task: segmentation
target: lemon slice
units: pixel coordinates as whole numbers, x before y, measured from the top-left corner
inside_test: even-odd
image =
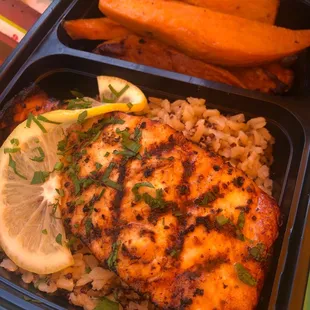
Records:
[[[85,119],[114,111],[133,112],[142,111],[148,102],[141,90],[132,84],[124,80],[112,77],[98,77],[98,84],[102,100],[106,95],[109,101],[121,101],[116,103],[108,103],[94,102],[94,107],[88,109],[70,110],[59,110],[50,112],[40,116],[42,123],[38,122],[39,118],[33,118],[30,126],[26,121],[19,125],[10,135],[0,149],[0,245],[9,258],[18,266],[26,270],[39,274],[47,274],[59,271],[73,264],[73,259],[69,250],[66,246],[66,237],[64,228],[62,223],[59,205],[61,201],[60,177],[55,169],[59,160],[57,153],[57,145],[59,141],[64,139],[64,129],[82,117]],[[61,125],[50,123],[51,122],[61,123]]]
[[[65,233],[57,203],[60,198],[55,190],[60,188],[60,178],[56,172],[51,173],[47,181],[41,184],[31,184],[35,172],[39,172],[38,176],[45,178],[44,174],[53,170],[55,165],[59,160],[56,154],[57,144],[64,136],[63,127],[44,123],[45,133],[34,123],[27,129],[26,122],[22,122],[11,134],[0,149],[0,169],[1,173],[0,186],[0,244],[7,256],[20,267],[26,270],[40,274],[47,274],[59,271],[73,264],[73,259],[71,253],[65,245]],[[15,153],[3,153],[7,151]]]
[[[58,110],[49,112],[44,114],[49,120],[64,123],[77,121],[79,116],[83,113],[85,113],[85,119],[111,112],[119,111],[122,112],[130,112],[130,113],[143,111],[147,105],[147,99],[142,91],[135,85],[125,80],[116,77],[102,76],[98,76],[97,79],[99,91],[100,102],[90,98],[83,98],[92,103],[92,108],[87,109],[65,110]],[[108,99],[105,102],[104,98]]]

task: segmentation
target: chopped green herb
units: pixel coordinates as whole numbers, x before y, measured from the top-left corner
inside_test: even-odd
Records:
[[[237,226],[242,230],[244,226],[245,222],[245,213],[243,212],[242,211],[239,215],[237,223]]]
[[[166,158],[170,161],[173,161],[174,159],[174,157],[173,156]]]
[[[39,152],[40,156],[36,156],[33,158],[29,158],[33,161],[39,162],[43,162],[45,158],[45,154],[42,148],[41,147],[38,147],[34,149],[39,151],[37,152]]]
[[[69,163],[73,162],[72,161],[72,155],[69,155],[65,157],[66,161]]]
[[[75,195],[79,195],[77,194],[79,193],[81,189],[80,182],[76,175],[72,173],[71,175],[70,173],[70,176],[72,180],[74,187],[75,191]]]
[[[78,205],[81,205],[85,203],[84,199],[80,198],[78,200],[77,199],[75,203],[78,207]]]
[[[53,124],[57,124],[58,125],[62,123],[58,122],[57,122],[49,120],[45,117],[42,115],[38,115],[37,118],[37,120],[44,122]]]
[[[173,210],[173,212],[172,212],[175,217],[179,217],[183,215],[183,214],[180,210],[176,209],[177,210]]]
[[[62,171],[63,167],[64,169],[64,164],[61,162],[57,162],[54,167],[54,171]]]
[[[27,178],[18,172],[16,167],[16,163],[13,159],[10,153],[9,156],[9,167],[11,167],[16,175],[17,175],[21,178],[25,180],[27,180]]]
[[[56,237],[56,239],[55,239],[58,244],[62,245],[62,234],[59,233]]]
[[[10,143],[15,146],[18,146],[19,144],[19,140],[15,138],[14,138],[10,140]]]
[[[76,99],[67,100],[64,102],[68,103],[67,107],[67,111],[68,110],[85,109],[93,107],[92,106],[92,102],[83,98],[80,98]]]
[[[99,201],[102,197],[106,189],[104,188],[103,188],[100,193],[98,197],[98,199]]]
[[[256,261],[260,262],[264,260],[264,256],[265,246],[263,243],[258,243],[256,246],[249,249],[249,253]]]
[[[29,128],[31,127],[32,120],[33,118],[33,114],[31,113],[29,113],[27,119],[26,123],[26,127]]]
[[[130,111],[132,109],[133,105],[130,101],[128,104],[127,102],[127,105]]]
[[[91,268],[90,267],[86,267],[85,269],[85,273],[88,274],[91,272]]]
[[[118,242],[114,243],[113,243],[112,247],[112,251],[108,259],[107,258],[107,262],[109,269],[115,269],[116,267],[117,261],[118,251],[120,244],[119,240]]]
[[[47,235],[48,233],[46,229],[44,229],[43,231],[42,229],[42,234],[43,234]]]
[[[156,196],[155,198],[148,194],[149,193],[145,193],[142,195],[142,199],[143,199],[145,203],[149,205],[151,209],[162,209],[166,206],[166,202],[163,198],[163,190],[161,189],[157,189],[156,192]]]
[[[128,90],[129,86],[129,85],[124,86],[124,88],[120,91],[119,92],[115,90],[113,86],[110,83],[108,86],[112,94],[111,98],[106,98],[103,94],[102,97],[102,101],[106,103],[116,103],[119,98]]]
[[[218,215],[220,216],[216,216],[216,220],[219,225],[222,226],[228,223],[229,221],[229,219],[222,215]]]
[[[110,154],[110,152],[106,152],[104,156],[104,157],[108,157]]]
[[[70,237],[70,238],[66,245],[68,247],[66,248],[72,249],[74,244],[75,244],[78,239],[74,236]]]
[[[75,223],[74,226],[74,228],[79,228],[80,225],[77,223]]]
[[[84,96],[81,92],[74,90],[70,90],[70,92],[74,97],[79,98],[83,98]]]
[[[46,179],[49,177],[50,173],[46,171],[35,171],[31,182],[32,185],[41,184],[45,183]]]
[[[68,142],[67,139],[65,139],[60,141],[59,140],[57,147],[58,151],[61,152],[65,152],[67,145]]]
[[[142,196],[142,195],[138,194],[140,193],[138,192],[141,187],[145,187],[154,188],[154,187],[151,183],[147,182],[143,182],[141,183],[136,183],[132,189],[132,191],[135,196],[135,201],[137,202],[141,200]]]
[[[35,124],[40,128],[43,133],[47,133],[47,131],[44,127],[35,116],[32,116],[32,119]]]
[[[92,221],[92,220],[89,216],[85,221],[85,230],[87,235],[89,235],[90,232],[93,226]]]
[[[60,197],[64,197],[65,194],[63,189],[55,189],[58,194]]]
[[[210,191],[206,193],[201,201],[198,202],[199,205],[205,206],[212,202],[216,200],[217,197],[216,196],[212,191]]]
[[[84,111],[80,114],[79,114],[78,118],[77,123],[82,124],[84,123],[86,119],[88,114],[87,111]]]
[[[116,302],[112,301],[105,297],[102,297],[99,302],[94,309],[95,310],[118,310],[119,308],[119,304]]]
[[[142,136],[142,130],[141,132],[140,128],[136,127],[134,130],[134,140],[140,140]]]
[[[113,181],[109,179],[106,179],[102,181],[104,184],[105,185],[108,187],[110,187],[116,190],[121,191],[122,189],[122,185],[118,184],[118,183]]]
[[[56,216],[57,209],[59,205],[59,201],[57,200],[56,199],[56,203],[48,205],[52,207],[52,211],[50,215],[56,219],[62,219],[57,217]]]
[[[98,163],[97,161],[95,164],[96,170],[100,170],[102,168],[102,164]]]
[[[9,153],[10,154],[20,152],[21,149],[19,148],[4,148],[4,154],[8,154]]]
[[[180,250],[173,249],[170,253],[170,256],[173,257],[178,257],[180,253]]]
[[[236,263],[235,265],[235,269],[237,273],[239,279],[244,283],[248,285],[253,287],[257,285],[257,281],[256,280],[249,272],[241,263]]]
[[[241,241],[245,241],[245,237],[241,231],[237,229],[236,232],[236,238]]]
[[[116,99],[118,99],[129,89],[129,85],[127,84],[128,85],[124,86],[122,90],[118,92],[117,96],[119,97]]]

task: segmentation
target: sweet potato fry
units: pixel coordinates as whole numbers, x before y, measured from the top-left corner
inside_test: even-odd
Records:
[[[125,28],[119,24],[114,22],[107,18],[95,18],[91,19],[80,19],[68,21],[65,21],[63,25],[64,28],[70,37],[74,40],[80,39],[97,40],[108,40],[112,39],[116,37],[121,37],[127,35],[130,31]]]
[[[104,14],[142,36],[151,36],[185,53],[185,54],[209,63],[232,66],[250,66],[268,63],[278,60],[286,56],[294,54],[310,46],[310,30],[291,30],[269,25],[222,13],[176,1],[150,0],[100,0],[99,7]]]
[[[95,49],[95,53],[99,54],[112,56],[121,59],[158,68],[185,74],[213,81],[219,82],[244,88],[244,84],[233,75],[226,70],[219,67],[207,64],[199,60],[193,59],[155,40],[140,37],[133,34],[126,37],[107,41],[100,45]]]
[[[292,83],[293,77],[292,70],[284,69],[279,65],[272,65],[273,70],[269,70],[269,66],[265,68],[248,68],[226,69],[197,60],[187,56],[168,46],[153,39],[144,38],[134,35],[130,35],[123,38],[118,38],[101,44],[95,49],[95,53],[110,56],[144,65],[154,66],[158,68],[185,74],[209,80],[249,89],[253,90],[257,90],[268,93],[280,93],[288,90]]]
[[[246,68],[232,68],[228,69],[230,73],[237,77],[241,81],[242,81],[247,89],[256,90],[260,91],[264,93],[282,94],[288,91],[291,87],[293,83],[294,78],[294,74],[292,70],[283,67],[279,64],[275,63],[260,67]]]
[[[180,1],[197,6],[204,7],[208,8],[212,10],[253,20],[269,24],[274,24],[278,9],[279,5],[279,0],[216,0],[178,0]]]

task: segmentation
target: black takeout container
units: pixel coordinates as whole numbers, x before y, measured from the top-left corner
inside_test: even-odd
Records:
[[[97,94],[96,75],[111,75],[126,79],[139,86],[147,96],[154,96],[174,100],[190,96],[207,99],[207,105],[218,109],[225,114],[244,113],[247,118],[261,116],[267,118],[269,130],[276,139],[274,150],[274,163],[272,167],[272,177],[274,181],[274,196],[280,204],[283,222],[275,248],[269,272],[260,298],[259,309],[302,309],[309,271],[309,248],[306,241],[310,239],[307,233],[308,211],[308,202],[310,190],[309,165],[308,165],[310,146],[310,108],[306,105],[308,96],[306,86],[307,66],[296,64],[305,75],[301,74],[299,83],[290,95],[284,97],[270,96],[200,79],[89,53],[89,42],[80,43],[70,42],[62,29],[61,23],[63,19],[100,16],[96,6],[98,1],[82,0],[69,1],[54,0],[53,9],[40,19],[39,26],[22,43],[20,47],[0,71],[0,108],[3,112],[10,106],[12,98],[23,89],[34,83],[38,85],[51,96],[61,99],[70,98],[70,90],[77,89],[89,97]],[[3,304],[4,309],[72,309],[64,297],[46,295],[34,289],[32,285],[25,285],[19,277],[0,268],[0,310]],[[289,12],[303,15],[296,21],[292,16],[292,23],[297,27],[310,27],[310,8],[305,2],[283,1],[279,15],[279,23],[289,18]],[[308,57],[308,51],[301,56],[299,62]],[[34,45],[31,51],[27,45],[30,41]],[[283,25],[290,26],[289,22]]]

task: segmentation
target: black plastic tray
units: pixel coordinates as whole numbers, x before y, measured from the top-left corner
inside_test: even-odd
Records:
[[[64,0],[61,18],[55,16],[54,25],[40,37],[36,33],[36,48],[28,55],[22,51],[17,52],[0,74],[0,110],[15,95],[33,82],[37,83],[41,88],[54,97],[63,98],[70,96],[69,89],[77,88],[88,96],[96,95],[97,90],[95,75],[114,75],[127,79],[141,87],[147,95],[156,96],[170,99],[183,98],[190,96],[207,98],[208,106],[216,107],[224,113],[245,113],[246,117],[261,116],[267,117],[269,129],[276,138],[276,143],[274,152],[275,162],[272,168],[272,172],[275,183],[274,194],[281,207],[283,218],[283,223],[275,249],[271,267],[262,292],[259,307],[261,309],[302,309],[309,267],[309,247],[305,241],[310,237],[306,234],[310,188],[310,169],[308,165],[310,146],[310,109],[306,104],[306,97],[297,102],[290,97],[279,97],[265,95],[162,70],[156,69],[93,54],[68,47],[60,41],[61,19],[79,8],[89,8],[90,0],[75,0],[68,5]],[[17,277],[1,269],[0,274],[0,310],[2,305],[9,309],[37,309],[33,306],[45,309],[62,309],[70,307],[63,298],[44,295],[26,285]],[[41,304],[28,302],[22,299],[22,294],[38,300]],[[9,81],[6,85],[2,84],[4,80]],[[59,2],[56,7],[61,8]]]

